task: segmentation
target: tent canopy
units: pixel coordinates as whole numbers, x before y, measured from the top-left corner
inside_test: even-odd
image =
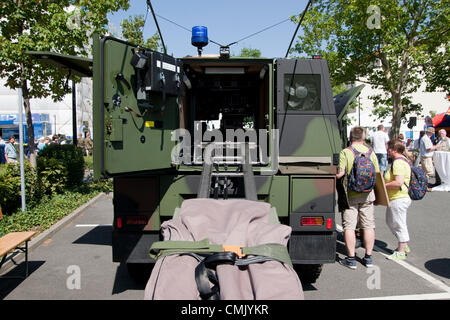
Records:
[[[445,127],[450,127],[450,108],[444,113],[442,113],[438,114],[432,118],[432,122],[434,127],[438,128]]]

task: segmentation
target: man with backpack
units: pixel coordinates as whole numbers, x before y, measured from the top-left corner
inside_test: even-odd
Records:
[[[363,238],[364,246],[366,251],[363,260],[363,264],[367,267],[373,267],[372,255],[375,239],[374,201],[375,197],[374,189],[375,185],[376,172],[380,172],[378,161],[375,152],[365,144],[366,133],[362,127],[358,126],[353,128],[350,133],[350,139],[351,145],[340,152],[339,168],[336,177],[339,179],[346,175],[347,184],[348,208],[342,212],[342,222],[344,230],[344,237],[347,253],[347,257],[339,261],[341,264],[351,269],[356,269],[355,249],[356,239],[355,230],[359,219],[359,227],[363,230]]]
[[[391,169],[386,172],[384,177],[386,182],[386,187],[388,194],[390,206],[386,210],[386,222],[391,231],[396,237],[398,241],[397,249],[387,258],[393,260],[406,259],[406,253],[410,252],[408,245],[409,240],[410,240],[406,221],[407,219],[407,210],[412,201],[408,192],[411,180],[411,166],[408,161],[403,155],[405,148],[401,140],[389,140],[388,147],[388,154],[389,158],[393,159]]]

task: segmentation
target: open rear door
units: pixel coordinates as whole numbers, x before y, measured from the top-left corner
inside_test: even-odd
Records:
[[[336,115],[339,126],[339,128],[341,139],[342,148],[347,147],[347,123],[343,119],[353,101],[357,98],[364,87],[364,85],[358,85],[360,86],[350,88],[350,89],[335,96],[333,98]]]
[[[333,97],[334,104],[338,121],[340,121],[344,115],[345,115],[348,108],[353,101],[357,98],[364,87],[364,85],[358,85],[360,86],[350,88],[350,89],[337,95]]]
[[[93,80],[94,110],[94,167],[96,175],[113,176],[124,174],[167,169],[171,168],[171,153],[176,141],[171,141],[171,132],[179,127],[179,108],[178,104],[181,87],[180,83],[182,68],[181,62],[170,56],[157,52],[138,47],[130,43],[110,37],[102,37],[94,36]]]

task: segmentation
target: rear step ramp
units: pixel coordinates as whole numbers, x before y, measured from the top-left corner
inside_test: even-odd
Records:
[[[231,177],[243,177],[245,194],[245,199],[255,201],[257,201],[256,184],[255,184],[248,143],[237,144],[237,147],[243,149],[244,156],[238,156],[234,157],[226,156],[228,164],[231,160],[233,164],[238,164],[236,171],[226,171],[220,170],[221,166],[228,165],[220,161],[219,157],[215,156],[205,157],[200,184],[197,195],[198,198],[210,198],[212,192],[215,199],[218,199],[219,191],[219,185],[222,185],[223,189],[223,198],[228,200],[228,190],[230,186],[229,182]],[[213,190],[210,189],[213,184]],[[212,170],[214,166],[215,172]]]

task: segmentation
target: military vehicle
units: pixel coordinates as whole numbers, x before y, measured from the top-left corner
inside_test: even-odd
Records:
[[[321,264],[335,262],[336,240],[335,213],[336,168],[341,147],[341,133],[336,112],[342,112],[355,94],[354,90],[333,99],[327,61],[322,59],[277,59],[230,57],[226,53],[216,56],[201,56],[177,58],[146,49],[105,35],[94,39],[93,75],[94,79],[94,163],[96,175],[114,178],[113,260],[133,264],[152,263],[147,252],[153,242],[160,240],[159,230],[162,222],[171,218],[183,200],[199,196],[228,198],[242,197],[269,202],[276,211],[281,222],[293,227],[288,251],[303,281],[313,282],[320,272]],[[196,131],[203,138],[211,132],[244,129],[259,133],[253,147],[267,144],[267,155],[257,147],[249,167],[239,170],[236,153],[213,159],[212,167],[205,164],[204,151],[209,143],[216,143],[215,150],[227,147],[227,138],[219,140],[195,139]],[[173,137],[173,132],[178,129],[185,129],[190,135]],[[181,150],[176,148],[181,139],[184,145]],[[236,141],[228,139],[228,148]],[[229,154],[228,150],[222,150],[222,154]]]
[[[136,267],[155,263],[149,256],[149,249],[152,243],[160,240],[160,223],[171,218],[184,200],[197,197],[242,198],[268,202],[278,215],[280,222],[292,227],[292,234],[288,246],[290,256],[303,282],[313,282],[319,276],[322,264],[336,262],[336,177],[338,158],[346,133],[342,118],[348,105],[359,94],[361,87],[354,88],[333,98],[327,61],[318,57],[310,59],[230,57],[227,47],[222,47],[218,56],[201,55],[202,48],[207,42],[206,30],[196,27],[192,40],[200,55],[175,58],[164,53],[153,51],[110,36],[94,35],[92,69],[87,65],[88,59],[38,53],[34,55],[86,76],[93,76],[93,110],[94,176],[112,178],[114,186],[113,201],[114,206],[112,239],[113,261],[127,263],[132,274]],[[230,132],[243,134],[244,140],[236,139]],[[211,157],[204,152],[212,145]]]

